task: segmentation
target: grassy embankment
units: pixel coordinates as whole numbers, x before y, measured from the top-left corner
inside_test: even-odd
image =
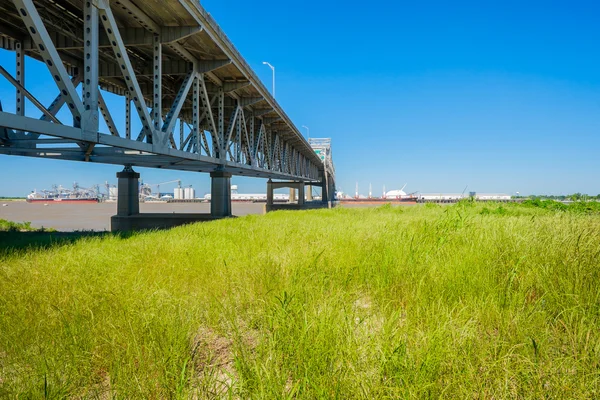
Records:
[[[600,372],[600,217],[594,204],[556,210],[544,205],[469,205],[396,208],[319,210],[307,212],[282,212],[187,226],[164,232],[148,232],[127,237],[104,235],[27,250],[4,251],[0,257],[0,397],[153,398],[181,398],[229,395],[244,398],[405,398],[598,398]]]

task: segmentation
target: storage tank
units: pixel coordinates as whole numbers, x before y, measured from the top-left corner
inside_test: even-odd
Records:
[[[117,201],[118,195],[118,188],[116,187],[110,187],[109,190],[109,200],[112,201]]]
[[[187,200],[191,200],[195,198],[195,190],[191,187],[189,187],[184,189],[184,198]]]
[[[179,200],[183,200],[184,198],[184,189],[182,188],[175,188],[174,191],[174,199]]]

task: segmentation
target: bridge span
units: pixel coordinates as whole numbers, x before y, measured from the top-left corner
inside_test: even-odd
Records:
[[[332,200],[335,190],[334,164],[325,162],[312,148],[213,19],[196,0],[0,0],[0,48],[14,52],[15,75],[0,65],[0,74],[15,87],[15,110],[0,110],[0,154],[124,165],[125,169],[119,176],[119,215],[130,216],[137,213],[133,200],[137,191],[137,173],[131,168],[136,166],[210,173],[212,178],[211,218],[231,216],[230,177],[236,175],[282,180],[297,185],[315,185],[323,187],[324,201]],[[56,97],[50,104],[42,104],[28,88],[26,67],[32,59],[44,63],[55,83]],[[111,112],[117,107],[125,110],[124,123],[119,124]],[[119,96],[121,104],[106,100],[107,93]],[[68,109],[68,118],[58,118],[60,108]],[[100,131],[100,119],[104,120],[105,131]]]

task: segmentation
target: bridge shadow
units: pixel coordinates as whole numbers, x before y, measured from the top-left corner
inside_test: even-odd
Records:
[[[121,232],[123,233],[85,231],[79,232],[53,232],[35,231],[31,232],[11,231],[0,231],[0,257],[31,251],[44,250],[67,245],[75,243],[85,238],[102,237],[106,237],[111,236],[126,239],[134,235],[134,232]]]

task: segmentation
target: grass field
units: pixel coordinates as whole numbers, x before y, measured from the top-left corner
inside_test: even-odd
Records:
[[[193,225],[162,232],[149,232],[127,236],[103,235],[61,238],[52,233],[9,232],[2,237],[0,257],[0,397],[19,398],[343,398],[598,398],[600,394],[600,218],[596,205],[554,206],[550,203],[521,205],[476,205],[465,203],[454,206],[391,207],[283,212]]]

